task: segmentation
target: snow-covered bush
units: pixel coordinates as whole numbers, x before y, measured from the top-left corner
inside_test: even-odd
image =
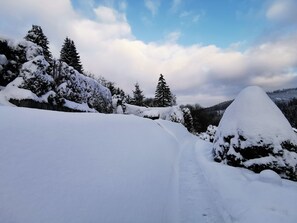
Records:
[[[193,133],[194,131],[193,121],[193,117],[192,117],[190,109],[186,107],[182,108],[182,109],[184,121],[184,125],[187,129],[188,131]]]
[[[161,119],[170,121],[184,124],[184,120],[183,113],[182,109],[178,106],[166,107],[144,107],[127,104],[125,104],[125,114],[131,114],[142,117],[146,118],[155,119]]]
[[[54,80],[53,80],[52,76],[48,75],[46,71],[49,65],[47,61],[45,60],[43,56],[40,55],[35,57],[31,60],[23,64],[23,65],[20,71],[20,75],[19,76],[23,78],[23,83],[18,87],[22,88],[27,89],[31,91],[38,96],[42,96],[43,95],[51,90],[54,84]]]
[[[59,68],[57,74],[55,74],[55,80],[57,87],[57,94],[66,99],[80,104],[84,103],[88,104],[90,108],[93,108],[100,112],[108,113],[112,112],[112,107],[111,94],[109,90],[105,87],[98,83],[97,81],[82,74],[81,74],[72,67],[67,65],[65,62],[56,61],[56,63]]]
[[[203,140],[210,142],[213,142],[214,140],[217,129],[217,126],[211,125],[210,124],[207,128],[207,131],[205,132],[201,132],[203,133],[198,134],[198,137]]]
[[[47,103],[55,106],[47,106],[52,109],[61,109],[58,107],[71,105],[71,107],[83,107],[83,111],[96,111],[106,113],[112,112],[111,95],[110,90],[103,86],[93,79],[81,74],[72,67],[65,63],[51,59],[51,66],[47,61],[43,53],[43,48],[29,41],[24,40],[20,41],[16,41],[0,38],[0,86],[6,86],[7,90],[0,92],[8,102],[17,99],[20,106],[23,99],[36,101],[36,103]],[[52,69],[48,69],[50,65]]]
[[[263,170],[270,169],[278,173],[281,177],[297,181],[297,137],[292,128],[287,120],[278,108],[261,88],[253,86],[245,89],[241,92],[230,106],[226,110],[216,132],[214,143],[214,157],[215,161],[225,163],[229,165],[244,167],[259,173]]]
[[[26,52],[28,48],[32,43],[25,41],[16,42],[12,40],[8,39],[4,39],[0,38],[0,86],[5,86],[16,78],[19,74],[19,70],[24,62],[28,61],[27,58]]]

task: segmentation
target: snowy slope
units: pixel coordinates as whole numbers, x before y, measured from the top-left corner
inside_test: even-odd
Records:
[[[241,168],[235,168],[212,161],[212,144],[201,140],[188,132],[182,125],[162,120],[155,121],[127,115],[108,115],[92,113],[64,113],[12,107],[0,106],[0,223],[46,223],[125,222],[169,222],[227,222],[248,222],[297,223],[296,205],[297,195],[297,183],[279,178],[270,174],[256,174]]]
[[[170,198],[174,192],[172,188],[172,173],[179,149],[177,142],[155,122],[137,117],[120,115],[114,116],[95,114],[88,114],[62,113],[0,106],[0,133],[1,137],[0,148],[0,223],[14,222],[31,223],[50,222],[61,223],[69,222],[73,223],[98,222],[174,222],[174,205]]]

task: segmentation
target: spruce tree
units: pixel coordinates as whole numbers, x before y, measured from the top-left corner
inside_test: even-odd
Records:
[[[156,89],[155,94],[155,105],[160,107],[164,107],[173,105],[173,97],[169,87],[166,83],[166,82],[162,74],[160,74],[160,75]]]
[[[47,61],[48,61],[51,65],[53,60],[51,52],[49,50],[49,42],[46,36],[45,36],[41,27],[36,25],[32,25],[32,29],[28,31],[27,35],[25,37],[26,40],[34,43],[41,47],[42,47],[44,56]]]
[[[77,51],[73,40],[72,40],[67,37],[66,38],[64,41],[64,43],[60,52],[60,60],[66,63],[71,66],[75,69],[80,73],[83,73],[83,69],[81,64],[80,57]]]
[[[144,97],[142,89],[141,91],[138,83],[135,84],[135,85],[135,90],[133,92],[133,104],[140,106],[143,106],[144,102]]]

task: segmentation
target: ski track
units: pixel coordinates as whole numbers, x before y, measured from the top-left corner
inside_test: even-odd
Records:
[[[179,202],[180,208],[180,223],[193,223],[197,222],[214,223],[222,223],[227,222],[223,216],[220,212],[222,212],[217,208],[218,203],[217,199],[210,195],[213,193],[213,192],[209,185],[207,180],[197,162],[195,155],[195,146],[196,140],[193,136],[184,142],[181,146],[181,152],[179,164],[179,194],[180,198]]]
[[[179,184],[173,187],[179,191],[173,196],[178,196],[179,220],[174,222],[187,223],[228,223],[232,222],[231,219],[227,213],[223,208],[218,195],[211,186],[203,172],[203,171],[198,162],[195,151],[198,138],[194,136],[190,136],[179,140],[174,133],[161,123],[157,124],[167,132],[167,133],[173,137],[180,147],[180,153],[176,165],[173,172],[178,176],[170,176],[176,179],[171,182]]]

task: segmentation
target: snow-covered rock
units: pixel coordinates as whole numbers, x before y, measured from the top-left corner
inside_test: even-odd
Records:
[[[297,181],[297,137],[292,128],[287,120],[278,108],[261,88],[254,86],[245,89],[241,92],[230,106],[226,110],[217,130],[214,142],[214,160],[225,163],[229,165],[245,167],[256,172],[260,172],[265,169],[271,169],[278,173],[281,177]]]

